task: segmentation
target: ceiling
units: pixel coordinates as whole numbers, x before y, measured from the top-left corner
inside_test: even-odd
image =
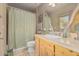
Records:
[[[70,11],[74,10],[77,5],[78,4],[72,3],[59,3],[58,5],[57,3],[55,7],[50,7],[48,6],[46,10],[50,13],[57,13]]]
[[[9,3],[8,5],[19,8],[26,10],[28,10],[34,12],[35,12],[35,11],[38,6],[44,6],[44,10],[45,8],[47,12],[50,13],[59,13],[60,11],[64,12],[62,11],[68,11],[72,10],[76,7],[77,3],[56,3],[56,6],[54,7],[49,6],[48,3]],[[42,5],[42,4],[43,4],[44,5]]]
[[[35,9],[41,4],[35,3],[8,3],[9,6],[17,7],[18,8],[31,11],[34,12],[35,12]]]

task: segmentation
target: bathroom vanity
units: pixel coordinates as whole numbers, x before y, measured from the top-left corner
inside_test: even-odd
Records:
[[[57,35],[48,33],[42,34],[36,34],[35,36],[35,40],[36,44],[35,42],[36,46],[36,55],[41,56],[79,56],[79,40],[77,39],[78,35],[77,34],[73,35],[73,33],[75,33],[79,32],[79,26],[78,28],[79,25],[76,24],[78,24],[79,24],[79,21],[78,23],[79,20],[79,3],[78,5],[72,13],[71,17],[70,15],[69,15],[62,17],[60,17],[60,20],[64,20],[61,22],[61,25],[65,19],[66,20],[68,20],[68,21],[65,26],[62,25],[60,30],[60,31],[57,32],[62,32],[63,33],[61,36],[61,33]],[[76,25],[77,25],[77,30],[76,29]],[[55,31],[55,27],[54,30],[53,34]],[[56,27],[58,25],[54,26]]]
[[[35,35],[36,49],[36,55],[41,56],[79,56],[79,41],[75,40],[71,37],[67,38],[63,38],[59,36],[55,35],[45,34],[47,35],[40,35],[42,34],[38,35],[39,34]]]

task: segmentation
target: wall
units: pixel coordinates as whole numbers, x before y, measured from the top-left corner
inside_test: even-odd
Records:
[[[35,14],[27,11],[16,8],[12,7],[9,7],[9,21],[8,26],[9,24],[9,31],[8,29],[9,35],[9,48],[16,48],[14,49],[19,48],[26,47],[26,42],[32,40],[34,40],[34,38],[36,27],[36,19]]]

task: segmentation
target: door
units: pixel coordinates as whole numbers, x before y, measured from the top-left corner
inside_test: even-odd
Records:
[[[6,4],[1,4],[0,2],[0,57],[2,54],[3,56],[5,52],[5,48],[6,46],[5,47],[6,43]]]

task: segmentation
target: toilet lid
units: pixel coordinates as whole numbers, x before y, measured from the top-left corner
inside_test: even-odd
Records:
[[[27,46],[34,46],[35,45],[35,41],[28,41],[27,44]]]

